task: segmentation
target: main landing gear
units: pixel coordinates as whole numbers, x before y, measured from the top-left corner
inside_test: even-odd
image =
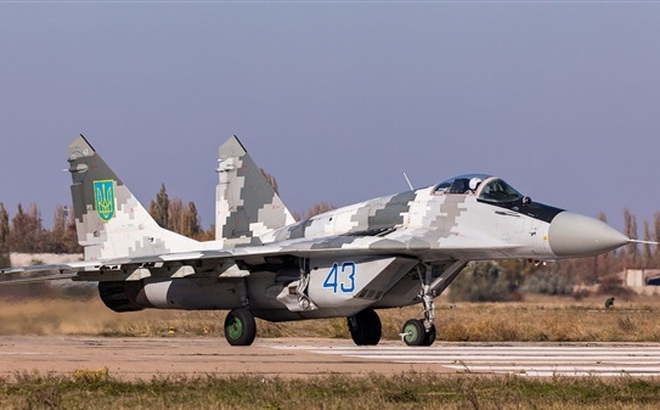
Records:
[[[357,346],[370,345],[377,345],[382,335],[382,327],[380,319],[377,313],[372,308],[368,308],[361,311],[355,315],[347,318],[349,331],[354,342]]]
[[[224,328],[225,337],[228,343],[233,346],[248,346],[252,344],[256,335],[256,325],[254,317],[250,311],[244,308],[238,308],[230,311],[225,319]]]

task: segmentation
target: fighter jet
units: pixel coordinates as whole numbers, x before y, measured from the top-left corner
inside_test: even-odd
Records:
[[[429,346],[436,340],[434,299],[448,287],[469,261],[520,258],[542,261],[596,255],[628,244],[632,240],[599,220],[535,202],[498,177],[480,174],[456,176],[434,185],[361,202],[296,222],[237,137],[233,136],[219,147],[216,198],[216,241],[199,242],[160,227],[82,134],[68,146],[68,167],[72,180],[71,190],[79,243],[84,247],[84,262],[0,269],[6,282],[69,278],[73,280],[98,282],[99,295],[107,307],[118,313],[150,308],[196,310],[229,310],[224,326],[226,339],[230,345],[251,345],[256,335],[255,317],[275,322],[322,318],[345,317],[352,339],[358,345],[376,345],[381,337],[381,324],[377,310],[421,303],[424,319],[411,318],[402,325],[401,336],[406,345]]]

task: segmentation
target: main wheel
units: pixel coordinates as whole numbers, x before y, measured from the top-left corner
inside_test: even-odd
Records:
[[[409,319],[404,325],[402,329],[403,339],[406,345],[411,346],[424,346],[427,340],[427,337],[424,325],[422,320],[414,319]]]
[[[256,335],[256,325],[253,314],[246,309],[242,308],[231,310],[228,314],[225,321],[224,326],[225,337],[229,344],[235,346],[248,346],[252,344]]]
[[[380,319],[377,313],[372,308],[368,308],[361,311],[355,315],[347,318],[348,326],[352,339],[356,345],[377,345],[382,335],[382,327]]]

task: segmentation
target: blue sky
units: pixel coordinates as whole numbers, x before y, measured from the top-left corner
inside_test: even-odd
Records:
[[[38,202],[48,225],[55,204],[70,204],[65,147],[82,132],[145,205],[165,182],[171,196],[196,201],[205,227],[213,222],[217,148],[229,135],[237,134],[258,164],[277,177],[282,198],[293,211],[303,211],[319,200],[341,205],[405,190],[404,170],[416,186],[430,185],[457,174],[479,171],[499,175],[533,199],[593,216],[604,210],[615,227],[622,228],[623,208],[629,207],[642,223],[660,209],[659,176],[660,126],[660,3],[486,2],[390,3],[344,2],[239,3],[210,1],[193,3],[143,2],[0,2],[0,197],[13,215],[17,203]]]

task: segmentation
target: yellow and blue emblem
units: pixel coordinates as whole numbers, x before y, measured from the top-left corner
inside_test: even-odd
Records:
[[[93,181],[95,203],[95,207],[98,215],[103,222],[106,222],[113,218],[115,214],[115,180],[100,180],[98,181]]]

